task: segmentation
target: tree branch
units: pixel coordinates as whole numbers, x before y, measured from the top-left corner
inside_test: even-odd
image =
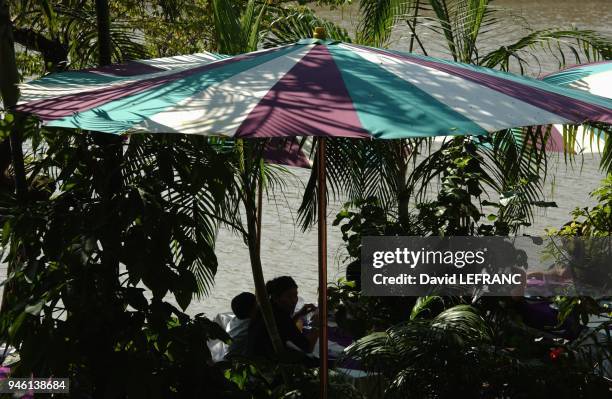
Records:
[[[28,28],[23,28],[13,27],[13,35],[15,42],[20,44],[28,49],[40,52],[43,57],[45,64],[45,68],[50,71],[57,71],[65,68],[68,58],[68,47],[58,40],[53,40],[46,37],[40,33]]]

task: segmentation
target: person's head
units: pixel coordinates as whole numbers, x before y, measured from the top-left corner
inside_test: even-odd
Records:
[[[297,289],[298,287],[295,281],[289,276],[282,276],[271,280],[266,283],[266,288],[270,297],[272,302],[289,313],[293,313],[298,301],[298,293]]]
[[[257,304],[256,297],[254,294],[247,292],[243,292],[233,298],[231,302],[231,309],[238,319],[242,320],[253,317],[256,311],[256,306]]]

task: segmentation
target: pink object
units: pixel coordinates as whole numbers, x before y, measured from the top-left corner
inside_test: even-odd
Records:
[[[269,163],[296,167],[305,168],[311,168],[312,166],[307,154],[300,147],[300,143],[294,139],[270,139],[264,150],[264,159]]]
[[[10,367],[0,367],[0,381],[1,381],[8,378],[10,374]],[[19,398],[23,399],[33,399],[34,395],[32,391],[30,391],[24,395]]]

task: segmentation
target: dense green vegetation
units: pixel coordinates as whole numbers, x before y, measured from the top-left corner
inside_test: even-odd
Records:
[[[0,122],[0,254],[10,266],[0,318],[0,340],[17,348],[21,357],[12,367],[14,376],[70,376],[74,397],[257,397],[314,397],[318,381],[314,372],[282,362],[263,364],[242,360],[231,364],[211,365],[207,338],[229,339],[222,329],[201,315],[191,317],[184,312],[195,297],[204,300],[216,273],[215,243],[218,226],[229,227],[242,237],[249,248],[256,287],[264,294],[258,240],[257,187],[270,191],[283,187],[286,170],[262,162],[263,141],[235,141],[173,135],[133,136],[127,142],[109,139],[102,134],[43,127],[10,112],[18,97],[15,83],[50,72],[90,67],[103,63],[207,51],[234,54],[290,42],[310,35],[314,26],[324,26],[332,38],[375,46],[389,46],[393,26],[406,23],[414,35],[407,39],[411,50],[425,54],[430,50],[424,32],[440,35],[450,59],[500,69],[525,71],[526,62],[537,62],[538,53],[554,53],[564,63],[612,58],[612,40],[593,32],[566,28],[533,30],[522,39],[487,50],[482,42],[500,29],[511,29],[488,0],[358,0],[360,17],[355,35],[318,16],[311,6],[338,7],[349,0],[290,1],[154,0],[108,0],[110,53],[101,52],[100,1],[72,0],[0,0],[0,87],[4,108]],[[330,289],[330,304],[340,324],[360,339],[347,354],[383,376],[386,397],[540,397],[602,397],[611,387],[585,352],[587,336],[568,343],[522,323],[512,300],[431,297],[396,299],[362,297],[353,283],[343,282]],[[502,131],[483,139],[485,144],[458,137],[434,152],[428,140],[385,141],[329,140],[327,153],[330,196],[346,196],[351,200],[338,216],[351,260],[358,259],[361,235],[506,235],[518,233],[532,221],[534,207],[554,205],[542,201],[548,154],[532,143],[548,139],[547,129],[529,129],[524,132]],[[598,207],[576,210],[567,225],[550,234],[606,237],[612,228],[610,177],[596,193]],[[589,316],[610,312],[594,299],[558,297],[561,321],[574,315],[584,326]],[[299,215],[304,229],[316,223],[316,168],[306,187]],[[361,398],[361,393],[334,375],[331,394]],[[432,182],[441,182],[437,197],[427,200],[423,195]],[[605,147],[602,167],[612,166],[612,146]],[[500,194],[500,201],[493,203],[482,197],[485,190]],[[166,296],[174,297],[180,308],[170,305]],[[609,338],[598,353],[612,348]],[[485,216],[483,205],[495,210]],[[609,331],[605,321],[597,331]]]
[[[419,298],[371,297],[361,296],[353,281],[340,281],[336,287],[330,287],[330,300],[339,324],[360,339],[347,350],[346,359],[359,359],[367,370],[383,376],[386,397],[446,398],[455,396],[492,398],[501,397],[521,398],[544,397],[576,398],[607,397],[611,385],[604,375],[604,365],[609,362],[612,345],[609,330],[611,324],[609,304],[589,297],[569,297],[561,296],[545,299],[558,306],[558,317],[547,328],[535,327],[525,311],[529,306],[524,298],[468,297],[445,297],[433,295]],[[440,210],[441,220],[420,211],[412,216],[413,229],[406,231],[395,221],[388,218],[375,199],[371,198],[365,202],[350,205],[337,216],[336,223],[341,224],[350,255],[358,258],[362,235],[404,235],[441,233],[430,226],[444,225],[445,229],[465,233],[463,221],[448,214],[439,199],[429,204]],[[576,208],[572,219],[558,231],[548,233],[568,237],[610,237],[610,176],[592,195],[599,201],[594,208]],[[469,235],[504,234],[505,227],[480,224],[477,230],[472,230]],[[561,327],[567,331],[576,331],[577,337],[570,338],[553,332]],[[466,204],[455,204],[449,209],[476,209],[468,199]],[[605,265],[602,278],[610,279],[610,268]],[[592,315],[603,316],[596,324],[592,322]]]

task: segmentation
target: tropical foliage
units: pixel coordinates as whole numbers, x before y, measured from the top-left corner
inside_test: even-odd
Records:
[[[600,187],[590,194],[597,201],[597,205],[591,208],[587,207],[580,207],[575,209],[572,213],[572,220],[556,231],[552,230],[548,233],[569,236],[600,237],[610,236],[612,231],[612,173],[602,182]]]
[[[360,360],[368,370],[379,373],[386,379],[385,397],[392,398],[416,397],[421,398],[473,397],[478,398],[513,397],[523,398],[543,396],[566,398],[605,397],[610,387],[605,378],[593,372],[591,359],[585,359],[577,349],[564,345],[563,341],[535,334],[514,324],[508,317],[495,318],[491,312],[485,312],[466,304],[451,305],[439,313],[422,317],[423,309],[419,310],[410,321],[394,326],[383,332],[376,332],[361,339],[348,348],[347,356]],[[431,306],[433,298],[420,298],[415,308]]]
[[[592,238],[595,245],[608,244],[607,250],[600,251],[604,254],[610,255],[609,239],[612,228],[612,176],[608,175],[599,188],[590,194],[598,202],[593,208],[586,207],[576,208],[572,213],[572,219],[559,229],[548,230],[548,235],[566,238],[575,237]],[[611,323],[610,319],[612,315],[610,305],[605,302],[589,297],[583,296],[579,297],[557,297],[556,302],[559,307],[561,320],[573,313],[581,319],[586,325],[591,315],[597,315],[603,319],[599,328],[603,334],[607,334],[605,330]],[[604,265],[600,270],[604,273],[601,281],[612,278],[608,265]],[[612,342],[612,339],[607,335],[608,343]],[[594,277],[599,275],[593,272]],[[587,339],[592,337],[584,337]]]
[[[610,388],[609,377],[612,342],[609,331],[611,313],[605,298],[579,297],[534,298],[470,298],[430,296],[416,299],[363,296],[353,282],[341,281],[338,285],[330,287],[330,302],[336,311],[336,320],[341,327],[360,339],[347,350],[346,360],[358,361],[370,372],[383,377],[386,398],[405,397],[430,398],[462,396],[487,398],[500,397],[528,397],[552,395],[556,397],[604,397]],[[428,228],[440,226],[469,234],[488,233],[490,228],[465,231],[464,220],[444,211],[434,214],[426,212],[414,215],[411,226],[416,230],[405,232],[393,219],[389,220],[376,201],[372,200],[350,205],[339,213],[335,223],[340,224],[349,254],[357,258],[360,253],[361,235],[427,234]],[[573,214],[573,219],[560,229],[548,231],[552,235],[609,238],[610,178],[592,194],[599,203],[593,208],[578,208]],[[466,209],[468,216],[473,207],[454,204],[452,210]],[[602,270],[609,277],[609,263]],[[464,194],[456,198],[469,198],[466,189]],[[439,195],[445,197],[444,187]]]
[[[12,366],[13,376],[68,376],[75,395],[99,397],[311,397],[316,390],[316,373],[277,362],[271,365],[231,363],[226,370],[211,365],[206,339],[229,337],[201,314],[190,318],[185,312],[194,297],[204,298],[214,281],[216,269],[215,244],[218,227],[223,224],[242,236],[249,249],[258,295],[265,295],[259,250],[257,193],[282,188],[284,170],[262,163],[263,141],[230,141],[178,136],[133,136],[126,142],[91,133],[44,128],[10,114],[18,81],[53,71],[97,66],[100,57],[95,2],[80,0],[0,1],[2,12],[10,2],[10,13],[0,27],[3,51],[10,35],[20,46],[16,56],[19,77],[4,72],[0,78],[5,105],[0,123],[3,156],[9,152],[7,136],[21,134],[26,141],[27,197],[16,196],[8,178],[0,179],[1,256],[11,265],[0,320],[0,338],[19,350],[20,360]],[[388,397],[509,396],[597,397],[609,388],[601,376],[601,343],[595,334],[609,331],[606,323],[570,343],[522,324],[514,302],[433,297],[392,300],[362,297],[356,284],[347,282],[329,290],[338,323],[360,339],[347,354],[384,378]],[[360,0],[358,6],[360,18],[354,34],[321,17],[310,6],[344,6],[349,0],[290,1],[153,0],[110,1],[112,62],[206,51],[234,54],[289,42],[311,35],[314,26],[324,26],[330,38],[376,46],[389,46],[396,25],[407,25],[412,33],[407,47],[424,54],[441,50],[454,60],[505,70],[525,71],[542,51],[555,55],[561,63],[612,57],[610,40],[594,32],[565,29],[530,30],[523,38],[489,47],[490,40],[507,28],[514,28],[488,0]],[[550,132],[541,128],[504,132],[476,141],[459,137],[436,149],[429,140],[378,142],[343,140],[327,142],[329,197],[346,196],[351,201],[337,218],[352,258],[357,259],[362,235],[397,234],[440,235],[504,235],[517,232],[530,222],[534,207],[554,205],[541,201],[547,154],[536,144],[545,142]],[[558,234],[599,236],[610,233],[610,181],[598,193],[600,206],[575,211],[573,221]],[[605,311],[600,304],[586,298],[558,298],[561,321],[576,316],[585,325],[584,317]],[[316,222],[316,167],[306,187],[300,215],[304,228]],[[362,395],[334,375],[330,392],[350,398]],[[6,171],[8,154],[0,164],[3,177],[17,175],[19,162]],[[442,189],[428,196],[432,182],[440,182]],[[599,369],[593,367],[592,347],[599,358]],[[497,193],[499,198],[484,198],[484,191]],[[432,32],[443,40],[425,40]]]
[[[5,259],[14,266],[5,286],[7,293],[0,322],[3,340],[20,351],[20,361],[14,366],[13,375],[64,375],[72,378],[77,391],[84,395],[117,396],[148,392],[147,396],[168,397],[212,389],[222,392],[229,389],[221,373],[207,364],[210,354],[205,344],[207,337],[228,338],[220,328],[203,317],[192,318],[183,313],[195,295],[205,293],[212,283],[217,264],[214,252],[214,240],[219,219],[230,210],[227,199],[234,181],[229,168],[220,167],[232,161],[232,154],[209,146],[202,140],[178,136],[159,138],[133,137],[120,164],[108,164],[108,146],[98,146],[95,135],[42,130],[30,125],[32,151],[27,159],[31,194],[27,203],[18,203],[12,195],[5,194],[2,199],[2,247],[8,250]],[[190,384],[184,377],[202,373],[209,376],[206,386]],[[121,176],[120,187],[111,187],[113,172]],[[183,310],[167,302],[170,294]],[[108,234],[121,234],[114,240],[108,240]],[[111,374],[114,384],[107,384]]]
[[[361,18],[358,33],[362,43],[377,46],[387,46],[391,39],[391,27],[406,24],[412,34],[409,43],[409,51],[420,51],[424,54],[443,51],[454,60],[493,68],[498,67],[505,70],[516,67],[522,72],[530,62],[538,62],[538,51],[545,51],[557,56],[561,67],[565,64],[569,55],[578,63],[583,59],[600,58],[609,58],[611,49],[609,40],[593,31],[583,31],[565,28],[533,30],[524,20],[507,9],[497,6],[494,0],[411,0],[407,1],[391,0],[382,1],[372,0],[360,1]],[[499,44],[499,35],[502,31],[506,37],[510,32],[519,34],[519,38],[510,43]],[[440,36],[441,40],[425,39],[432,33]],[[521,31],[528,32],[520,36]]]
[[[261,359],[257,360],[249,359],[235,359],[225,372],[226,377],[233,382],[242,390],[249,393],[253,398],[262,399],[275,398],[292,399],[318,397],[319,379],[316,370],[299,364],[273,363]],[[341,397],[349,399],[364,399],[366,396],[350,383],[348,379],[341,373],[331,371],[329,385],[329,397]],[[289,377],[287,383],[279,384],[277,380],[281,366]]]

